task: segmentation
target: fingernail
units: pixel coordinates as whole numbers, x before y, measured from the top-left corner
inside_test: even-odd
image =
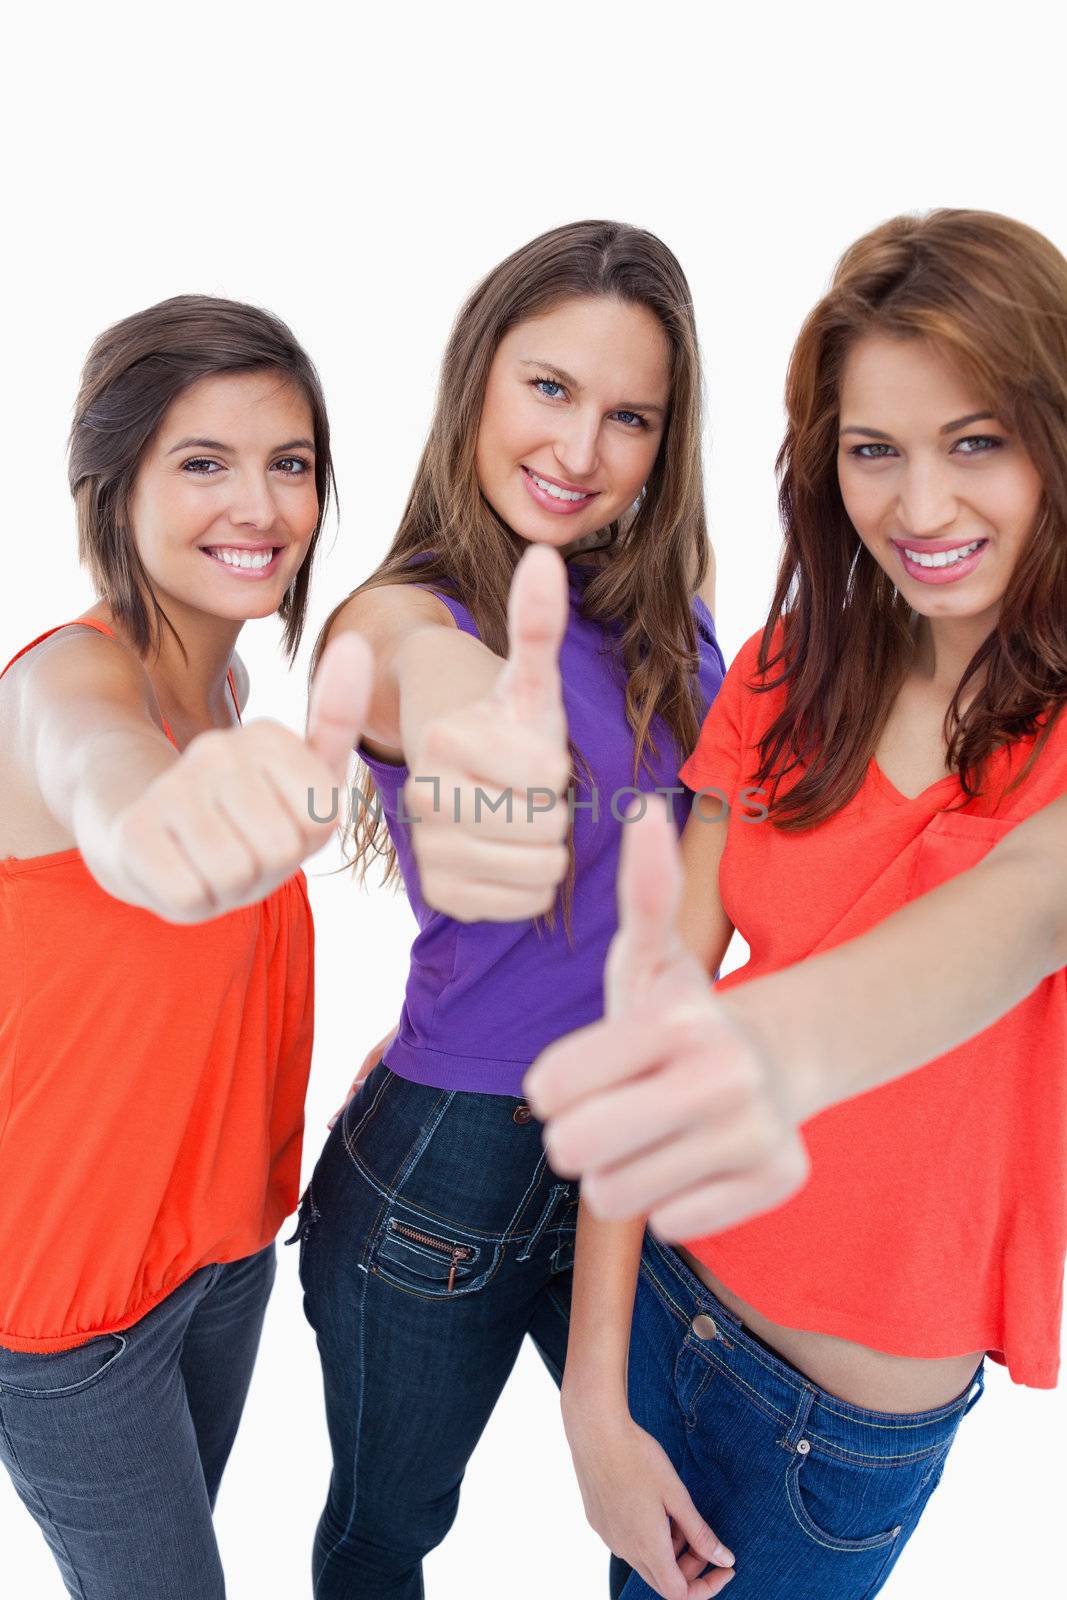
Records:
[[[720,1543],[716,1547],[712,1558],[715,1563],[724,1566],[734,1566],[734,1557],[727,1547]]]

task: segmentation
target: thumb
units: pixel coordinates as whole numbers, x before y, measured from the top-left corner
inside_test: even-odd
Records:
[[[683,877],[677,837],[665,803],[659,796],[648,796],[645,814],[624,822],[617,885],[619,927],[611,946],[607,979],[609,1010],[614,1013],[643,990],[658,976],[678,950],[676,920],[681,896]]]
[[[666,1497],[666,1507],[676,1530],[683,1535],[689,1547],[706,1561],[721,1567],[730,1567],[734,1565],[734,1555],[720,1540],[701,1515],[681,1479],[676,1477],[673,1489]]]
[[[534,545],[523,554],[513,575],[508,606],[508,657],[496,686],[496,695],[523,721],[533,721],[560,709],[561,695],[558,656],[569,615],[566,570],[561,557],[551,547]]]
[[[373,657],[370,647],[360,634],[347,629],[329,641],[323,653],[311,691],[306,736],[306,742],[340,779],[346,778],[349,756],[361,733],[368,708],[373,677]]]

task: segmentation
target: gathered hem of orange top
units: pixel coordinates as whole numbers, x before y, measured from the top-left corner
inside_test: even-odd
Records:
[[[744,1281],[744,1276],[714,1260],[695,1246],[705,1243],[701,1240],[687,1240],[684,1247],[700,1260],[733,1292],[770,1320],[784,1327],[842,1338],[894,1357],[929,1360],[947,1359],[979,1351],[1006,1368],[1012,1381],[1022,1386],[1043,1389],[1057,1388],[1060,1364],[1058,1356],[1053,1360],[1032,1360],[1013,1351],[997,1348],[1003,1333],[978,1323],[963,1330],[924,1323],[913,1317],[897,1320],[890,1328],[885,1318],[870,1320],[807,1300],[768,1294]]]
[[[284,1215],[261,1242],[250,1250],[243,1250],[238,1254],[214,1254],[190,1267],[179,1276],[146,1296],[118,1316],[89,1329],[49,1336],[24,1336],[0,1328],[0,1346],[14,1353],[35,1354],[52,1354],[74,1349],[96,1338],[125,1331],[141,1320],[199,1271],[214,1265],[226,1265],[249,1258],[267,1247],[277,1236]]]

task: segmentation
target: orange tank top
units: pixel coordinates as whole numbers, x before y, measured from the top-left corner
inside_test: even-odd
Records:
[[[1052,1388],[1058,1376],[1067,1224],[1067,971],[1060,969],[998,1021],[964,1044],[905,1076],[830,1107],[803,1124],[812,1169],[805,1187],[778,1208],[720,1233],[685,1243],[729,1288],[779,1324],[837,1336],[900,1356],[934,1358],[987,1350],[1020,1384]],[[719,789],[730,805],[719,883],[724,910],[751,950],[748,963],[719,982],[722,991],[862,935],[900,907],[975,864],[1022,819],[1067,792],[1067,710],[1059,714],[1030,767],[1034,735],[998,748],[988,764],[980,795],[964,803],[959,778],[948,774],[911,799],[898,791],[872,758],[861,789],[842,809],[815,827],[785,833],[763,818],[760,798],[740,792],[754,782],[758,741],[784,707],[785,686],[758,693],[758,633],[744,645],[707,717],[696,749],[679,774],[687,786]]]
[[[17,1351],[55,1352],[131,1325],[203,1265],[237,1260],[267,1245],[297,1201],[304,1103],[312,1046],[314,928],[302,870],[260,902],[197,925],[175,925],[111,897],[91,876],[76,848],[33,857],[0,859],[0,1344]],[[57,630],[53,628],[19,652],[13,662]],[[104,623],[76,620],[114,637]]]

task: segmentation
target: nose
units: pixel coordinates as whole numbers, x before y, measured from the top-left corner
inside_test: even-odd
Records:
[[[590,410],[585,414],[577,407],[557,436],[553,449],[562,476],[574,480],[589,479],[597,469],[599,458],[600,416]]]
[[[276,509],[269,482],[265,474],[258,471],[235,473],[233,480],[233,495],[228,508],[228,516],[232,525],[260,531],[267,531],[276,521]]]
[[[901,482],[897,510],[899,520],[904,533],[916,537],[932,537],[947,530],[955,521],[958,514],[958,504],[948,473],[936,462],[913,461],[908,463]]]

